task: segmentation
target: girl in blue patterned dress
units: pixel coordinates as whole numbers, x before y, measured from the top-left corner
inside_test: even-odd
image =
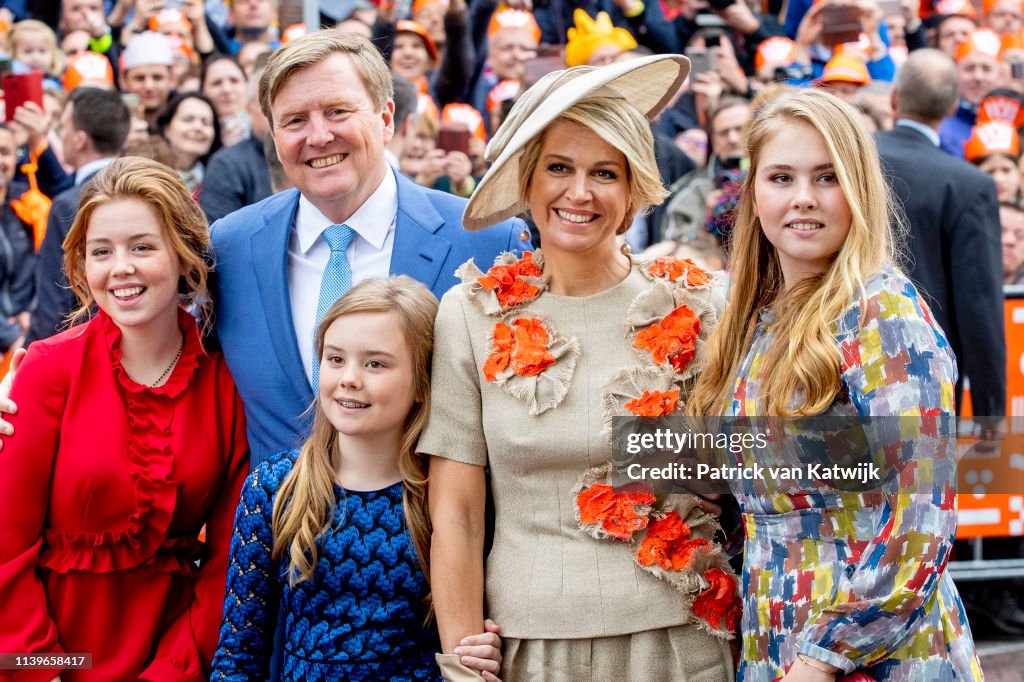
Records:
[[[830,94],[810,89],[781,95],[764,106],[748,132],[750,171],[739,203],[731,259],[734,277],[729,305],[711,341],[711,359],[687,407],[692,414],[737,417],[823,415],[900,418],[899,426],[918,425],[918,431],[900,432],[888,453],[896,453],[900,470],[923,478],[933,467],[925,446],[933,442],[920,426],[932,418],[951,425],[954,405],[955,362],[946,339],[913,285],[897,267],[890,227],[891,205],[873,141],[854,110]],[[949,478],[935,481],[934,494],[829,491],[815,487],[796,494],[768,494],[747,483],[737,492],[745,524],[741,660],[737,679],[751,682],[832,680],[858,670],[874,679],[912,682],[983,679],[961,600],[945,567],[956,528],[955,492]]]
[[[259,466],[246,480],[235,520],[219,646],[213,664],[212,680],[267,680],[279,612],[283,612],[281,680],[334,681],[441,680],[434,653],[440,650],[437,629],[428,623],[430,613],[428,571],[430,527],[426,506],[426,471],[414,448],[429,412],[430,362],[437,300],[423,285],[405,276],[364,281],[336,302],[325,314],[316,334],[320,371],[312,434],[300,450],[280,453]],[[488,623],[488,632],[463,640],[461,663],[479,669],[492,682],[500,664],[500,643],[495,625]]]

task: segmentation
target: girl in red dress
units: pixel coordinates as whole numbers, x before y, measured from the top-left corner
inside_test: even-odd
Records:
[[[233,515],[249,463],[242,406],[221,354],[204,350],[195,319],[186,306],[208,321],[207,266],[209,243],[207,223],[179,176],[157,162],[130,157],[113,162],[83,189],[79,211],[64,245],[66,271],[82,306],[76,318],[90,320],[30,347],[10,394],[21,409],[9,418],[17,434],[3,439],[0,467],[0,652],[55,656],[53,668],[0,671],[0,680],[206,680],[217,641]],[[62,654],[92,654],[91,671],[68,668]]]

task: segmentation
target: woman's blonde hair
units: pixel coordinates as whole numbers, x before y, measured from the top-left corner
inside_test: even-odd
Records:
[[[752,342],[761,309],[771,306],[777,318],[776,334],[761,371],[765,415],[813,415],[827,409],[840,389],[840,356],[833,326],[852,302],[864,296],[864,282],[885,265],[897,262],[892,226],[902,224],[882,173],[877,149],[858,112],[839,98],[816,89],[803,89],[796,92],[781,92],[776,99],[765,103],[750,126],[748,138],[750,169],[739,200],[730,256],[733,274],[728,306],[709,343],[709,362],[690,398],[688,411],[695,416],[719,415],[731,397],[739,367]],[[778,255],[765,236],[756,212],[754,191],[764,146],[784,127],[796,124],[809,125],[821,135],[830,156],[839,185],[853,215],[848,235],[827,270],[819,276],[804,280],[786,290]]]
[[[365,280],[354,287],[331,307],[324,316],[316,331],[316,358],[322,357],[325,333],[335,321],[348,314],[372,312],[396,314],[413,358],[415,401],[405,421],[405,429],[398,454],[398,464],[404,485],[403,504],[406,524],[415,547],[422,570],[429,581],[429,542],[431,529],[427,507],[427,474],[425,460],[415,452],[416,444],[429,415],[430,401],[430,364],[433,345],[433,326],[438,306],[437,298],[422,284],[407,276]],[[274,534],[272,557],[276,560],[289,559],[289,582],[293,584],[312,578],[317,561],[316,540],[330,529],[336,501],[333,488],[341,457],[337,433],[317,399],[314,404],[312,433],[301,449],[295,464],[279,490],[274,504],[272,525]]]
[[[25,19],[14,24],[8,36],[8,53],[14,56],[17,42],[19,38],[32,35],[41,36],[45,39],[51,55],[48,75],[58,75],[62,73],[65,66],[64,54],[59,48],[57,37],[52,28],[43,22],[32,19]]]
[[[204,332],[208,329],[212,319],[207,280],[212,260],[208,224],[205,216],[177,173],[163,164],[138,156],[127,156],[114,161],[85,183],[74,220],[63,243],[65,272],[81,306],[69,315],[69,324],[75,324],[89,317],[94,298],[88,284],[85,271],[87,233],[93,213],[99,207],[119,200],[136,199],[148,204],[156,213],[181,267],[181,279],[179,283],[179,304],[185,307],[195,307],[197,315],[203,322]]]
[[[532,179],[546,138],[553,125],[560,121],[567,121],[587,127],[613,147],[622,152],[627,162],[627,177],[630,199],[623,222],[616,234],[622,234],[629,228],[638,212],[662,203],[669,194],[662,183],[654,152],[654,141],[649,122],[635,107],[622,98],[610,96],[591,96],[572,105],[538,135],[524,145],[519,167],[519,182],[521,189],[521,201],[528,202]]]

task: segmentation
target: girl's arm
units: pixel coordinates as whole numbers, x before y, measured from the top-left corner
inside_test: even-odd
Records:
[[[461,645],[464,638],[484,632],[483,601],[483,552],[485,529],[485,513],[486,485],[483,467],[431,456],[428,499],[433,530],[431,544],[431,581],[432,595],[443,651],[450,654]]]
[[[45,590],[37,570],[50,494],[50,484],[67,396],[66,370],[59,363],[57,348],[41,342],[31,346],[20,368],[10,397],[19,403],[19,412],[8,417],[11,424],[18,428],[18,435],[2,437],[5,445],[0,454],[0,528],[0,594],[4,594],[4,606],[0,610],[0,652],[54,654],[64,653],[59,641],[56,626],[49,614]],[[20,682],[49,682],[60,670],[21,670],[13,676]]]
[[[276,565],[271,556],[273,543],[272,522],[274,491],[267,483],[271,468],[265,462],[247,478],[243,486],[234,524],[224,600],[223,617],[218,648],[213,659],[211,680],[233,680],[239,682],[268,679],[269,665],[272,652],[280,598],[280,587]]]
[[[869,440],[873,433],[882,436],[872,441],[873,461],[885,461],[890,475],[898,471],[898,490],[886,486],[884,499],[876,515],[873,537],[855,564],[850,565],[837,584],[834,600],[804,632],[799,652],[847,671],[874,664],[905,644],[918,631],[926,603],[938,608],[933,598],[950,553],[956,528],[955,470],[951,466],[955,442],[954,401],[955,366],[948,344],[913,290],[901,277],[902,289],[892,286],[869,298],[857,334],[843,341],[843,382],[860,415],[868,417]]]
[[[193,597],[191,605],[165,632],[158,645],[154,660],[140,676],[141,680],[161,680],[171,678],[198,676],[207,679],[216,646],[224,608],[225,583],[232,535],[233,520],[239,501],[240,490],[249,470],[249,460],[243,406],[236,390],[232,389],[229,395],[229,405],[222,407],[218,404],[218,418],[226,427],[231,439],[221,490],[207,520],[206,535],[207,554],[192,589]],[[222,364],[223,374],[227,375],[226,366]]]

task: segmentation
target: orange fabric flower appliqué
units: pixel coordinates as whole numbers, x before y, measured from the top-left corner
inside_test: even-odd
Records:
[[[741,612],[741,606],[736,592],[737,582],[735,578],[719,568],[713,568],[704,572],[704,577],[710,582],[710,586],[694,598],[692,610],[695,615],[702,618],[715,628],[735,631],[739,623]]]
[[[690,565],[697,550],[710,548],[710,542],[701,538],[691,538],[691,529],[674,510],[664,517],[652,522],[646,536],[637,551],[637,562],[644,566],[658,565],[666,570],[681,571]]]
[[[656,258],[650,265],[648,271],[652,277],[665,278],[673,282],[685,277],[685,283],[691,287],[697,287],[709,284],[711,280],[710,276],[694,262],[690,259],[684,259],[669,256]]]
[[[532,261],[532,252],[526,252],[521,259],[510,264],[496,265],[490,268],[487,273],[477,278],[477,282],[485,289],[495,291],[501,307],[508,307],[520,304],[533,299],[540,293],[540,288],[525,281],[521,277],[542,277],[542,270]]]
[[[581,523],[590,524],[598,524],[612,537],[622,540],[630,540],[633,533],[648,526],[648,518],[646,513],[637,513],[636,505],[647,506],[655,501],[655,496],[649,489],[643,488],[636,492],[615,492],[610,484],[596,483],[580,491],[577,497],[577,504]]]
[[[681,305],[667,315],[660,321],[639,332],[634,342],[634,347],[650,351],[655,362],[661,364],[669,362],[676,371],[682,372],[695,356],[695,343],[700,333],[701,327],[700,320],[687,305]]]
[[[645,391],[641,397],[631,400],[624,404],[624,408],[636,416],[645,417],[660,417],[668,415],[676,409],[680,396],[680,392],[677,388],[669,391]]]
[[[495,381],[498,375],[508,369],[520,376],[537,376],[547,367],[555,363],[555,358],[547,349],[549,342],[549,332],[538,318],[520,318],[514,320],[511,327],[503,322],[498,322],[495,327],[493,338],[494,351],[486,360],[483,368],[484,376],[489,383]]]

